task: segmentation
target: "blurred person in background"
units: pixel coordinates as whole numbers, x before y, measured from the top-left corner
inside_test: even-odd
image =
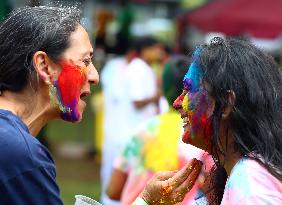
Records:
[[[120,155],[116,159],[114,165],[114,170],[107,188],[107,192],[111,199],[120,200],[122,205],[130,205],[142,191],[150,178],[159,171],[180,169],[189,161],[195,157],[200,158],[205,152],[191,145],[186,144],[181,141],[182,125],[182,121],[179,115],[172,107],[173,102],[182,91],[182,81],[183,77],[187,71],[188,57],[184,56],[175,56],[166,63],[162,76],[163,82],[162,89],[165,96],[171,106],[167,112],[150,119],[134,134],[132,138],[127,144]],[[197,191],[196,185],[189,193],[181,204],[194,204],[194,197]]]
[[[106,54],[108,50],[108,46],[106,40],[107,25],[112,21],[114,17],[111,11],[105,8],[101,7],[99,7],[96,11],[96,15],[93,16],[93,22],[95,23],[94,25],[96,29],[95,32],[95,49],[102,49]]]
[[[116,204],[119,203],[109,199],[105,193],[106,188],[113,170],[113,162],[115,158],[131,137],[131,133],[142,123],[157,114],[159,100],[161,95],[157,87],[157,80],[150,64],[159,58],[158,53],[157,41],[150,37],[145,37],[132,42],[132,43],[124,57],[118,57],[111,60],[105,65],[102,74],[102,87],[104,94],[105,103],[104,134],[102,155],[101,174],[102,189],[101,202],[104,204]]]
[[[91,61],[93,50],[87,33],[80,23],[80,11],[73,7],[26,7],[15,10],[0,26],[0,122],[1,126],[0,133],[0,204],[27,205],[62,204],[59,188],[56,182],[56,170],[54,162],[48,149],[35,138],[43,126],[52,120],[59,119],[71,122],[77,122],[81,121],[86,104],[82,98],[90,94],[90,84],[98,84],[99,76]]]
[[[151,64],[160,58],[160,54],[158,45],[158,41],[151,37],[143,37],[136,40],[133,46],[136,50],[136,57],[132,59],[128,66],[128,72],[126,72],[127,85],[128,89],[128,96],[131,102],[128,108],[130,111],[131,123],[134,128],[137,124],[144,121],[157,114],[159,104],[159,100],[162,94],[159,85],[157,81],[157,77],[153,70]]]
[[[157,44],[157,48],[158,48],[155,53],[155,54],[157,57],[155,61],[151,63],[151,65],[156,76],[157,80],[157,86],[158,88],[162,88],[162,76],[163,70],[170,57],[174,55],[169,47],[169,46],[162,42],[160,42]],[[169,110],[169,105],[166,98],[162,95],[160,96],[158,107],[158,113],[163,113]]]
[[[101,183],[102,187],[101,194],[101,202],[108,205],[113,204],[118,204],[118,202],[113,201],[109,199],[105,193],[106,186],[108,182],[112,172],[112,163],[120,151],[121,147],[123,147],[128,140],[128,137],[130,137],[130,131],[133,129],[130,125],[130,119],[127,114],[128,112],[128,103],[130,103],[128,97],[128,88],[126,82],[126,73],[128,69],[128,64],[132,59],[136,57],[137,53],[134,47],[132,45],[128,50],[124,56],[119,56],[108,60],[103,68],[101,72],[101,79],[102,89],[104,100],[104,108],[103,131],[104,134],[103,139],[102,158],[101,169]]]
[[[264,205],[268,204],[277,205],[282,204],[282,137],[282,75],[279,67],[273,58],[248,42],[236,39],[224,39],[217,37],[208,45],[202,45],[195,49],[190,67],[184,78],[184,91],[173,104],[174,108],[179,111],[185,124],[184,128],[183,141],[194,145],[211,153],[215,161],[216,169],[211,184],[214,191],[214,203],[223,205],[250,204]],[[178,173],[174,173],[168,178],[155,177],[149,182],[135,204],[156,204],[161,201],[166,204],[175,204],[175,199],[181,200],[183,196],[177,196],[179,182],[172,179]],[[188,186],[186,193],[190,190]]]
[[[119,55],[124,55],[125,53],[128,49],[130,45],[131,37],[131,32],[130,28],[132,23],[134,19],[134,12],[133,8],[130,3],[132,1],[128,0],[118,0],[118,1],[120,8],[119,8],[117,16],[116,15],[119,30],[118,31],[116,35],[116,41],[115,52]]]

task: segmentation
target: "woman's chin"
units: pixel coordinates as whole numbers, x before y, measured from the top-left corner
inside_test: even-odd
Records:
[[[63,120],[75,123],[80,122],[82,119],[82,115],[84,108],[84,107],[79,106],[77,107],[70,110],[72,111],[68,112],[63,112],[61,113],[61,117]]]
[[[83,100],[79,99],[77,106],[72,110],[68,117],[70,119],[67,121],[70,121],[74,123],[77,123],[81,121],[82,119],[83,113],[85,109],[86,105],[86,104]]]
[[[182,136],[182,141],[187,144],[191,144],[192,141],[191,140],[190,133],[191,135],[190,130],[190,129],[188,126],[184,128],[184,132]]]
[[[86,106],[86,102],[84,100],[80,99],[79,98],[78,103],[79,110],[82,110],[83,113],[83,109],[84,110]]]
[[[208,149],[207,145],[203,142],[202,138],[197,137],[197,134],[196,136],[194,132],[193,134],[189,126],[188,126],[184,128],[184,132],[182,136],[182,140],[184,143],[192,145],[198,148],[202,149],[206,151],[208,151]]]

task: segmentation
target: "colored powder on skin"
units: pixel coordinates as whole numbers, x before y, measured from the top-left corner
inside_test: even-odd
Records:
[[[214,104],[209,97],[208,94],[203,85],[202,78],[203,80],[203,71],[200,67],[198,63],[201,51],[198,47],[193,54],[193,60],[188,71],[185,76],[183,80],[184,86],[188,92],[185,96],[182,102],[182,106],[184,110],[188,115],[189,120],[193,128],[192,132],[190,134],[190,138],[194,139],[196,137],[195,134],[200,132],[204,128],[203,134],[204,134],[203,138],[207,141],[209,140],[212,132],[211,125],[211,120],[209,119],[213,110]]]
[[[79,120],[81,116],[78,110],[78,102],[80,98],[80,94],[82,87],[86,81],[87,77],[87,74],[86,69],[88,68],[82,68],[79,66],[71,62],[72,63],[66,63],[65,61],[61,61],[60,64],[62,68],[62,70],[59,76],[57,81],[53,82],[53,86],[56,88],[57,92],[53,94],[57,95],[58,102],[55,104],[58,104],[61,111],[61,117],[65,120],[74,122]]]
[[[203,72],[198,63],[199,59],[200,52],[200,48],[197,48],[194,52],[194,53],[192,57],[192,62],[189,68],[187,73],[185,75],[183,81],[185,88],[192,92],[195,92],[199,89],[202,82],[201,81],[203,76]]]
[[[183,99],[182,106],[185,112],[187,113],[189,111],[188,108],[188,95],[186,94]]]
[[[180,102],[183,102],[184,98],[183,94],[182,96],[181,94],[173,103],[173,107],[178,107],[176,106],[180,104]]]

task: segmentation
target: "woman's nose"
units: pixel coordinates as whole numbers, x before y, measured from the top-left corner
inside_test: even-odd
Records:
[[[92,84],[93,84],[97,85],[99,82],[99,75],[97,70],[93,64],[91,64],[89,68],[88,81]]]
[[[182,104],[184,96],[182,95],[178,96],[177,98],[173,103],[173,108],[176,110],[178,110],[182,108]]]

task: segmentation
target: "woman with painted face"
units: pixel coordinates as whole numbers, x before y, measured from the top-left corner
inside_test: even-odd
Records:
[[[90,94],[90,84],[97,84],[99,80],[98,74],[91,61],[93,50],[87,33],[80,23],[79,10],[75,8],[37,7],[26,7],[15,10],[0,26],[0,145],[0,204],[11,204],[15,205],[34,204],[39,205],[62,204],[55,178],[56,174],[54,162],[49,151],[34,138],[45,124],[52,120],[60,118],[67,121],[74,122],[80,121],[86,104],[82,98]]]
[[[56,174],[54,162],[48,150],[34,138],[45,124],[54,119],[61,119],[72,122],[78,122],[82,119],[82,115],[86,104],[82,98],[90,94],[90,84],[98,84],[99,76],[91,61],[93,50],[87,33],[80,23],[79,10],[75,8],[41,7],[26,7],[15,10],[0,26],[0,148],[0,204],[25,205],[45,205],[62,204],[57,184],[55,178]],[[195,161],[189,165],[185,166],[182,171],[173,177],[173,181],[179,181],[179,185],[189,176],[194,179],[199,171],[194,171],[191,175],[186,170],[192,171],[191,167],[200,166],[199,162]],[[172,173],[165,173],[163,177],[170,177]]]
[[[254,204],[258,205],[267,204],[282,204],[282,104],[282,80],[281,71],[273,58],[249,43],[243,40],[214,38],[209,45],[202,45],[194,51],[191,65],[183,80],[184,87],[183,92],[175,101],[173,105],[175,109],[179,111],[184,122],[184,128],[183,141],[194,145],[209,152],[213,156],[216,166],[210,184],[214,194],[212,204],[232,205]],[[135,203],[158,204],[151,200],[160,196],[159,186],[160,180],[155,176],[148,185]],[[165,197],[165,204],[174,204],[173,197]],[[170,194],[175,194],[175,186],[171,186]]]

